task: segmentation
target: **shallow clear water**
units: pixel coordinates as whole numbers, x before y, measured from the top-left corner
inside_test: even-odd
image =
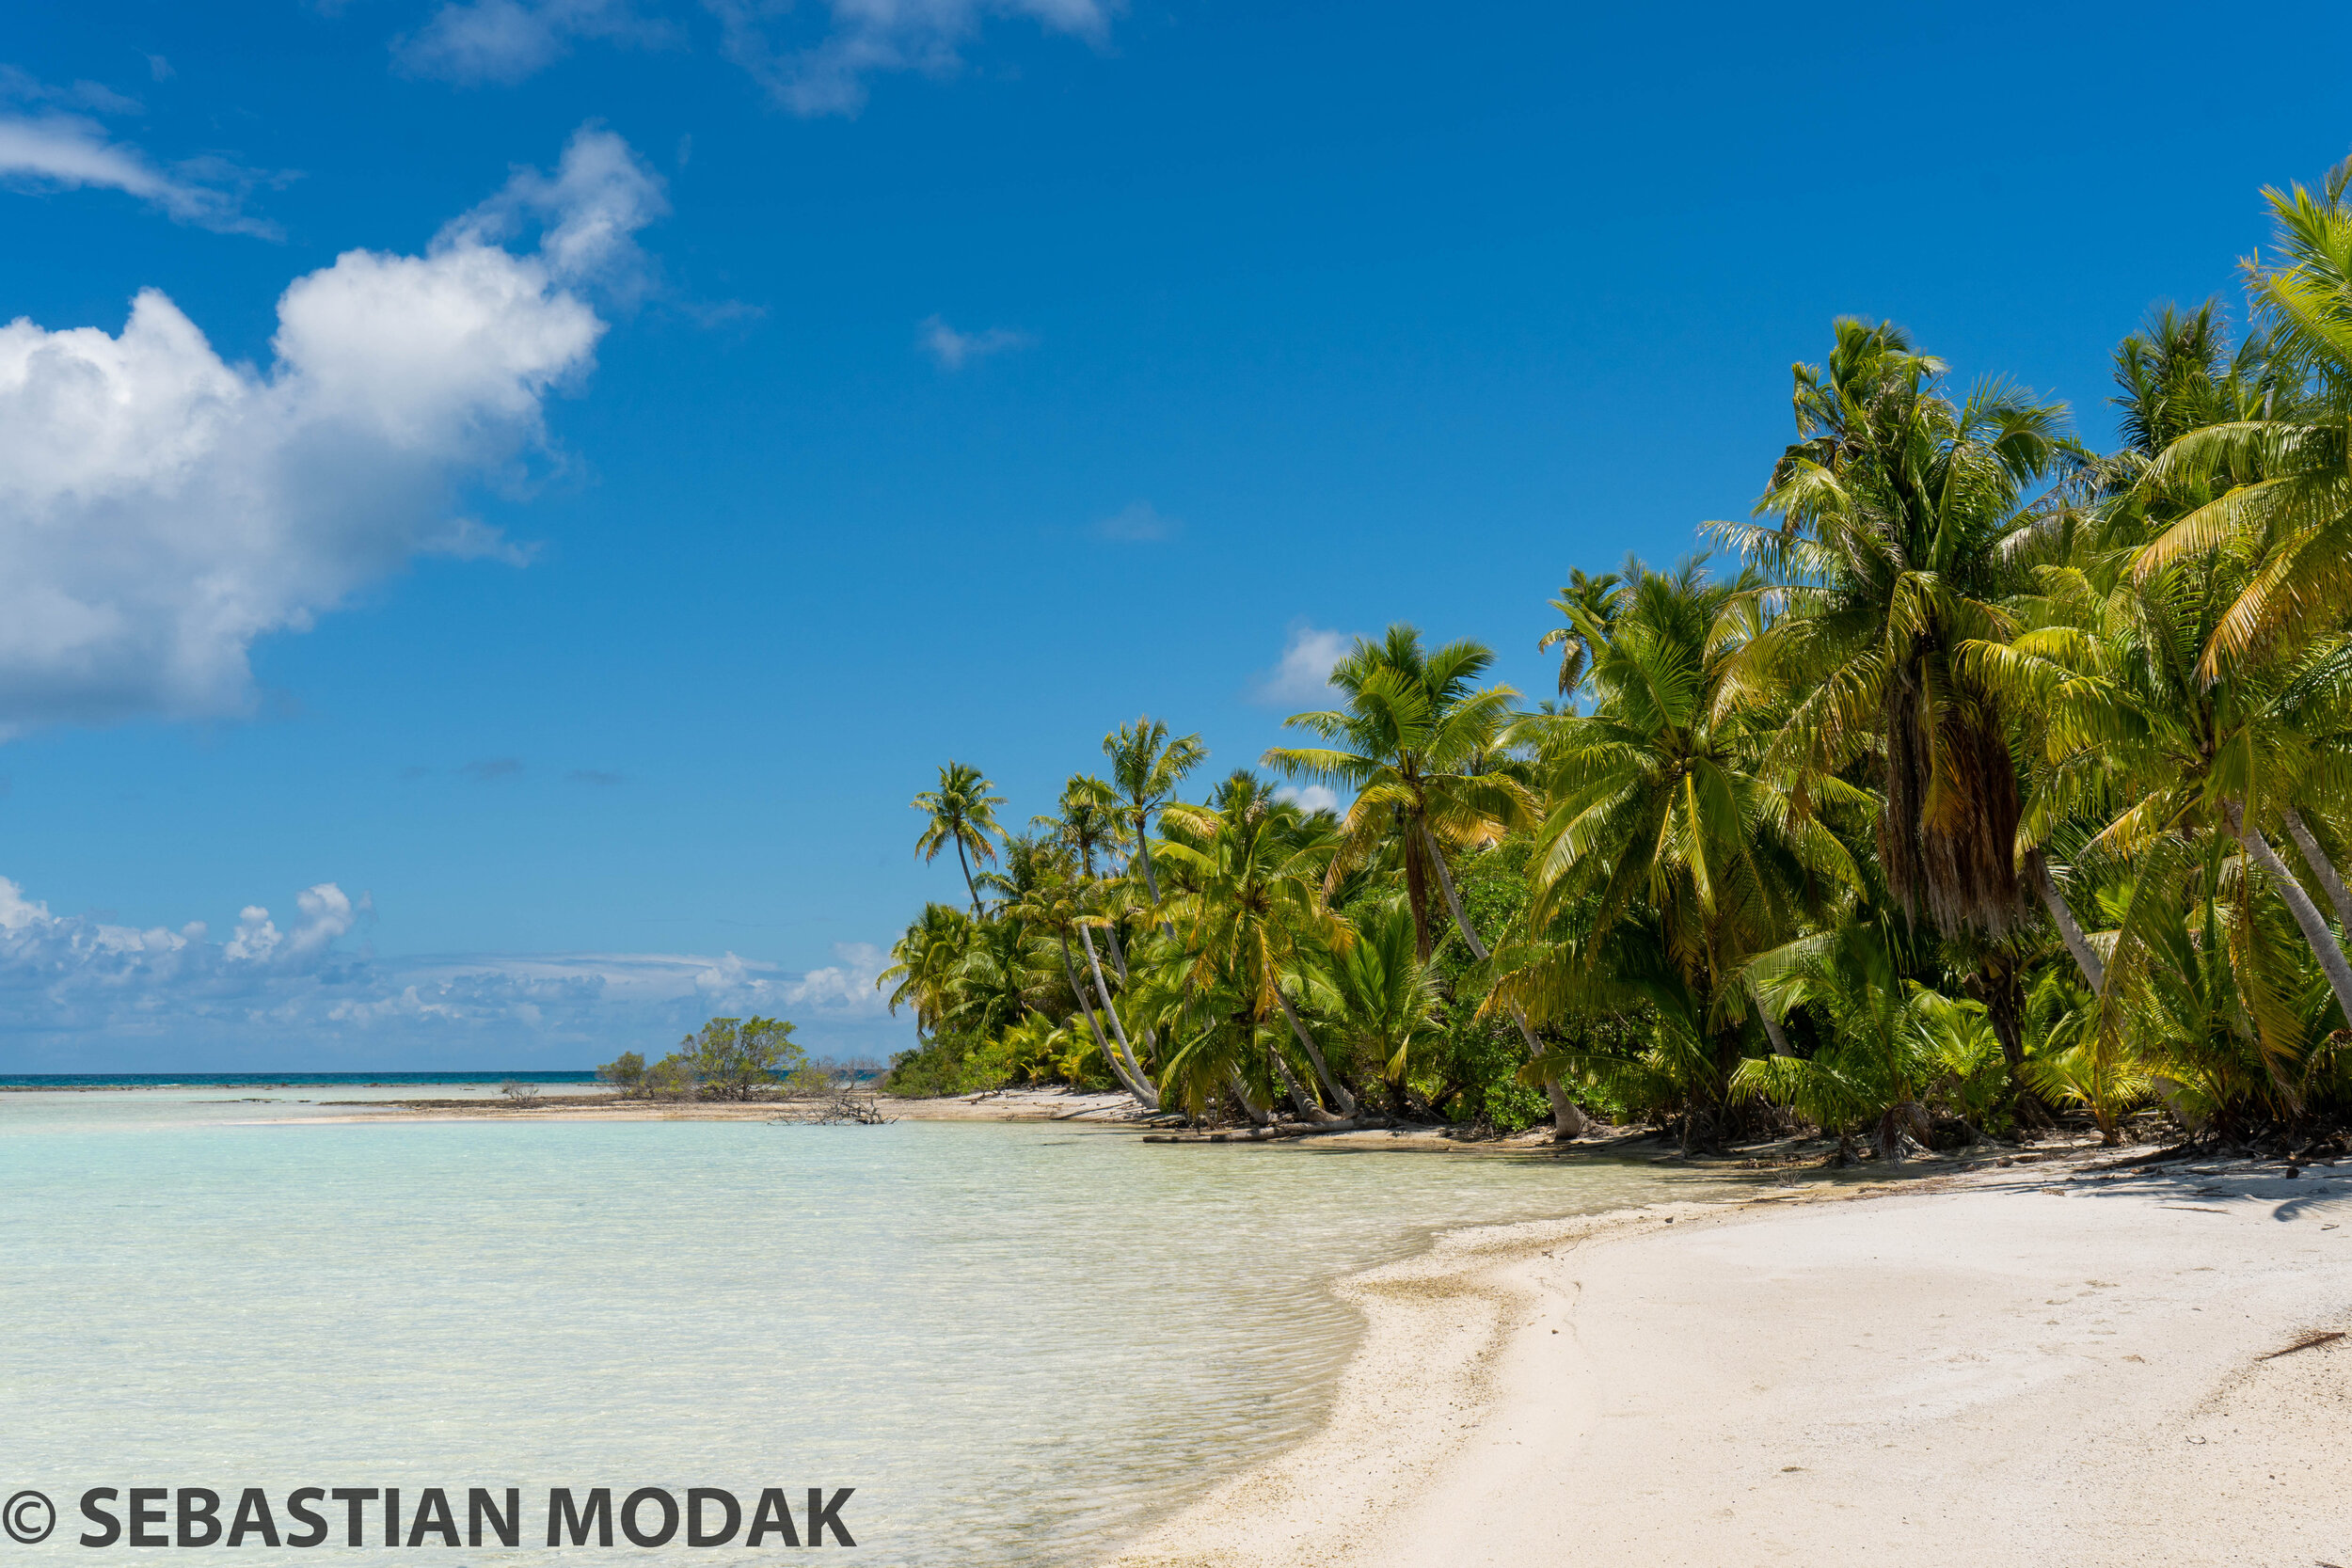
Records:
[[[1148,1145],[1121,1133],[1039,1124],[918,1123],[846,1129],[719,1122],[304,1123],[345,1108],[153,1093],[0,1096],[0,1302],[10,1332],[0,1392],[0,1488],[40,1487],[58,1502],[57,1533],[22,1558],[73,1555],[81,1489],[109,1484],[269,1489],[274,1503],[294,1486],[521,1486],[528,1520],[523,1549],[461,1548],[442,1560],[534,1562],[611,1556],[534,1546],[548,1486],[717,1486],[857,1487],[844,1513],[873,1563],[1080,1564],[1316,1422],[1358,1323],[1327,1291],[1334,1277],[1417,1248],[1433,1229],[1698,1196],[1711,1185],[1635,1166],[1324,1149]],[[342,1547],[342,1506],[331,1504],[335,1562],[399,1556]]]

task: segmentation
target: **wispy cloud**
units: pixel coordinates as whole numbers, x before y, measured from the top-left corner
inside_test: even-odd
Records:
[[[631,0],[454,0],[440,7],[417,32],[395,39],[392,49],[396,65],[407,73],[464,84],[516,84],[568,54],[575,40],[587,40],[657,48],[682,42],[682,32],[673,23],[643,13]]]
[[[1099,537],[1120,542],[1158,542],[1175,537],[1183,530],[1180,520],[1161,515],[1148,500],[1136,500],[1094,525],[1094,531]]]
[[[275,224],[247,214],[244,204],[254,186],[274,181],[214,156],[183,160],[167,168],[157,165],[139,148],[111,139],[103,125],[86,117],[54,112],[27,115],[0,112],[0,180],[34,193],[89,188],[119,190],[150,204],[176,221],[219,231],[278,239],[281,232]]]
[[[1293,626],[1279,662],[1271,669],[1260,673],[1249,684],[1249,700],[1264,705],[1297,705],[1324,701],[1332,694],[1327,676],[1356,640],[1347,634],[1300,624]]]
[[[494,561],[518,568],[530,565],[543,547],[538,544],[511,541],[501,530],[469,515],[453,519],[442,531],[424,536],[418,544],[418,553],[465,562]]]
[[[1047,33],[1073,37],[1099,48],[1107,45],[1111,18],[1124,10],[1124,0],[828,0],[826,24],[813,39],[789,9],[766,0],[703,0],[721,24],[723,48],[781,105],[801,116],[856,115],[866,103],[871,76],[911,71],[941,79],[961,71],[964,52],[993,15],[1029,20]]]
[[[289,176],[262,174],[210,153],[163,165],[139,147],[114,138],[95,116],[133,114],[142,109],[139,103],[94,82],[78,81],[63,87],[48,85],[13,67],[0,66],[0,181],[33,194],[88,188],[119,190],[152,206],[174,220],[220,231],[278,239],[278,228],[246,212],[246,199],[258,186],[282,184]]]
[[[1030,346],[1036,340],[1025,332],[996,326],[976,333],[963,333],[952,327],[936,314],[922,322],[917,340],[918,347],[931,355],[943,369],[951,372],[960,370],[968,362],[1010,350]]]
[[[472,782],[485,784],[516,776],[524,771],[524,763],[519,759],[508,755],[467,762],[458,771]]]
[[[942,80],[961,71],[966,53],[993,18],[1014,18],[1100,49],[1107,47],[1112,20],[1125,10],[1125,0],[831,0],[797,8],[787,0],[702,0],[699,8],[717,20],[722,53],[745,71],[778,105],[803,117],[859,114],[867,101],[871,78],[908,71]],[[684,47],[691,32],[671,11],[686,8],[678,0],[445,0],[420,27],[392,40],[394,67],[405,73],[465,85],[515,84],[563,59],[581,41],[652,48]]]
[[[62,86],[49,84],[14,66],[0,64],[0,100],[24,105],[43,106],[106,115],[136,114],[145,107],[140,102],[94,81],[80,80]],[[160,56],[147,56],[151,62]]]

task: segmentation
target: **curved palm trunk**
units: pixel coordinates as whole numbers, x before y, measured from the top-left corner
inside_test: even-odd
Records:
[[[1751,979],[1749,983],[1751,993],[1755,998],[1772,1053],[1777,1056],[1789,1056],[1793,1054],[1779,1021],[1774,1018]]]
[[[2278,887],[2329,982],[2337,1001],[2347,1021],[2352,1022],[2352,967],[2315,905],[2260,832],[2246,823],[2241,806],[2233,801],[2226,807],[2231,825],[2247,852],[2261,864]]]
[[[1138,806],[1137,810],[1136,850],[1145,880],[1148,895],[1155,906],[1161,901],[1149,852],[1148,831],[1148,813]],[[1172,940],[1175,934],[1172,923],[1164,919],[1160,924],[1165,937]]]
[[[2071,910],[2050,873],[2045,857],[2037,850],[2029,856],[2030,873],[2037,890],[2065,942],[2094,993],[2104,993],[2105,976],[2104,962],[2073,915]]]
[[[981,911],[963,842],[960,834],[955,837],[960,866],[967,885],[967,893],[971,899],[974,916],[979,917]]]
[[[1123,990],[1130,984],[1131,976],[1116,924],[1104,927],[1107,943],[1116,972],[1120,974]],[[1155,1031],[1147,1024],[1142,1030],[1145,1053],[1157,1058],[1158,1053]]]
[[[1421,832],[1454,924],[1476,958],[1482,963],[1488,958],[1488,950],[1469,924],[1441,853],[1424,824]],[[1544,1086],[1554,1115],[1556,1138],[1565,1142],[1589,1131],[1592,1122],[1569,1097],[1555,1076],[1547,1076]],[[1509,1012],[1521,1034],[1531,1059],[1543,1053],[1522,1009],[1514,1004]]]
[[[1358,1108],[1355,1099],[1331,1074],[1319,1049],[1303,1024],[1289,999],[1278,984],[1275,988],[1276,995],[1293,1034],[1306,1053],[1327,1095],[1344,1116],[1353,1116]]]
[[[1074,967],[1074,962],[1068,946],[1066,934],[1057,937],[1067,979],[1088,1022],[1090,1032],[1104,1058],[1126,1089],[1149,1109],[1157,1109],[1156,1097],[1151,1096],[1149,1089],[1130,1076],[1126,1064],[1105,1036]]]
[[[1088,927],[1081,926],[1077,928],[1088,955],[1103,1009],[1109,1019],[1129,1074],[1138,1083],[1146,1081],[1130,1045],[1120,1014],[1111,1001]],[[1156,1110],[1160,1107],[1157,1094],[1148,1088],[1135,1089],[1131,1084],[1131,1089],[1149,1110]]]
[[[1330,1114],[1299,1084],[1280,1051],[1269,1045],[1267,1054],[1289,1098],[1301,1119],[1313,1123],[1326,1123],[1343,1119]]]
[[[1229,1088],[1238,1103],[1253,1124],[1261,1127],[1270,1125],[1272,1119],[1269,1112],[1254,1099],[1236,1067],[1228,1067],[1227,1078]]]
[[[2339,923],[2348,935],[2352,935],[2352,894],[2296,811],[2290,807],[2282,815],[2284,824],[2306,863],[2328,896],[2337,915]]]

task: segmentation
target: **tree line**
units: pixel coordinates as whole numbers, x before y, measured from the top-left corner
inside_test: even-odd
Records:
[[[1101,771],[1073,775],[1050,813],[1009,831],[985,776],[955,762],[918,798],[923,858],[955,852],[965,897],[927,907],[896,944],[882,983],[916,1017],[920,1043],[893,1061],[894,1089],[934,1093],[1028,1081],[1121,1086],[1151,1108],[1325,1123],[1377,1113],[1578,1134],[1596,1117],[1672,1127],[1698,1146],[1802,1122],[1880,1154],[2078,1118],[2116,1144],[2140,1117],[2203,1133],[2337,1124],[2349,1104],[2352,754],[2352,163],[2310,188],[2268,191],[2274,248],[2246,264],[2243,331],[2216,305],[2157,309],[2113,354],[2119,445],[2097,451],[2072,431],[2066,407],[1994,376],[1963,388],[1891,324],[1838,320],[1825,361],[1793,368],[1793,433],[1748,520],[1704,525],[1714,556],[1572,577],[1553,600],[1557,691],[1534,704],[1490,679],[1492,651],[1472,640],[1432,646],[1409,625],[1356,643],[1330,673],[1335,705],[1287,720],[1299,737],[1183,800],[1207,752],[1148,717],[1104,736]],[[1274,779],[1332,787],[1344,811],[1307,810]]]

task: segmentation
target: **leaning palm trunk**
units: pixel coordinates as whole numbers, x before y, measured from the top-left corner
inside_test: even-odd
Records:
[[[2321,913],[2261,833],[2246,821],[2240,803],[2231,801],[2226,808],[2231,825],[2248,854],[2260,863],[2277,886],[2326,975],[2347,1022],[2352,1021],[2352,967]]]
[[[1131,975],[1116,924],[1107,924],[1104,927],[1105,938],[1113,961],[1114,967],[1120,976],[1122,990],[1131,984]],[[1145,1054],[1150,1054],[1157,1061],[1159,1049],[1154,1029],[1147,1023],[1141,1030]],[[1138,1055],[1138,1067],[1142,1063]]]
[[[1295,1109],[1302,1119],[1311,1123],[1324,1123],[1343,1119],[1330,1114],[1299,1084],[1279,1049],[1269,1045],[1267,1054]]]
[[[2352,894],[2296,809],[2288,808],[2282,815],[2283,822],[2314,877],[2328,895],[2337,914],[2339,923],[2348,935],[2352,935]]]
[[[2055,924],[2094,993],[2103,993],[2105,989],[2105,970],[2103,961],[2075,918],[2049,871],[2046,860],[2038,850],[2029,855],[2031,878]]]
[[[1126,1063],[1105,1036],[1076,972],[1065,935],[1059,938],[1061,955],[1068,981],[1087,1020],[1090,1032],[1105,1060],[1127,1091],[1148,1109],[1157,1110],[1157,1100],[1145,1080],[1131,1076]]]
[[[1477,960],[1484,962],[1488,957],[1488,950],[1469,924],[1446,863],[1434,837],[1423,823],[1421,832],[1438,874],[1439,884],[1455,926]],[[1555,1136],[1561,1140],[1572,1139],[1590,1130],[1590,1120],[1567,1095],[1555,1075],[1547,1075],[1544,1085],[1555,1117]],[[1532,1059],[1543,1053],[1522,1009],[1515,1003],[1508,1008]]]
[[[1148,1110],[1158,1110],[1158,1096],[1147,1087],[1136,1089],[1135,1085],[1149,1083],[1133,1053],[1120,1015],[1110,997],[1088,927],[1082,925],[1078,927],[1082,942],[1088,954],[1098,994],[1102,1002],[1103,1009],[1109,1019],[1127,1070],[1122,1076],[1131,1077],[1131,1089]]]
[[[1259,1126],[1269,1126],[1272,1118],[1268,1111],[1255,1100],[1237,1067],[1229,1067],[1227,1070],[1228,1085],[1236,1101],[1253,1124]]]
[[[1794,1054],[1789,1045],[1780,1022],[1773,1016],[1751,979],[1749,983],[1750,992],[1756,1002],[1758,1012],[1772,1053],[1776,1056],[1790,1056]]]
[[[1326,1093],[1343,1116],[1354,1116],[1358,1107],[1353,1096],[1331,1074],[1320,1051],[1302,1022],[1289,999],[1277,984],[1275,988],[1278,1001],[1293,1033],[1309,1058]]]

